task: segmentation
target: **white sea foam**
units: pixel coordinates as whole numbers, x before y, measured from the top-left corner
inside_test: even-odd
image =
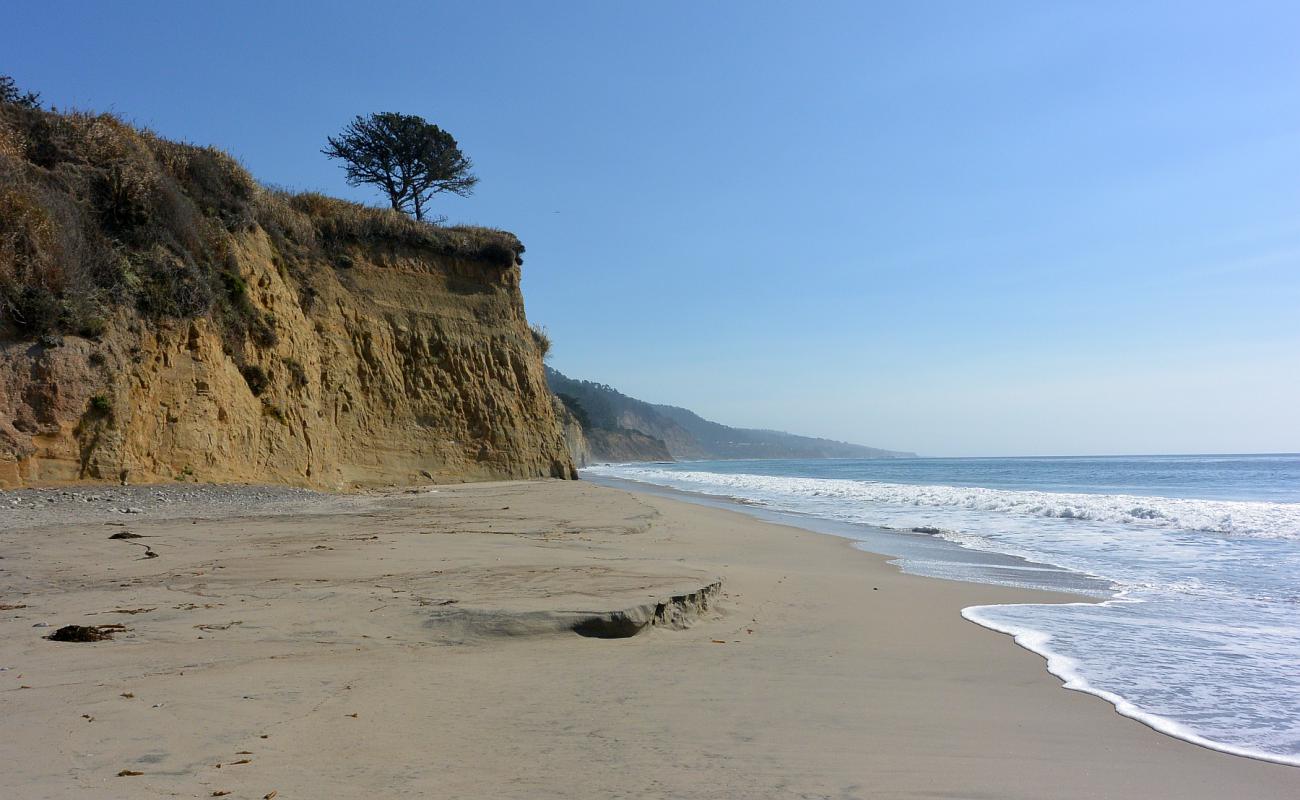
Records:
[[[773,505],[774,498],[849,501],[862,513],[887,510],[879,506],[919,509],[947,509],[997,513],[1020,517],[1118,523],[1125,525],[1270,538],[1300,538],[1300,504],[1244,501],[1186,499],[1115,494],[1093,494],[886,483],[869,481],[686,471],[631,465],[592,467],[590,472]]]

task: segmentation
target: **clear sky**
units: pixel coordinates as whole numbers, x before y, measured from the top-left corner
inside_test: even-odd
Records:
[[[481,184],[474,197],[436,203],[452,220],[510,228],[526,242],[525,291],[529,315],[554,335],[553,366],[644,399],[683,405],[728,424],[777,428],[938,455],[1300,451],[1300,7],[1292,2],[632,2],[290,3],[21,2],[7,6],[0,35],[0,69],[57,106],[112,110],[171,137],[220,146],[236,155],[264,182],[378,201],[318,153],[324,139],[358,113],[392,110],[423,115],[452,132],[476,163]]]

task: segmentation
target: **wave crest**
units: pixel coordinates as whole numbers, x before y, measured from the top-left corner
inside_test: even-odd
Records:
[[[593,473],[769,504],[790,500],[847,502],[916,508],[955,509],[1064,520],[1079,520],[1263,538],[1300,539],[1300,504],[1250,501],[1204,500],[1110,494],[1088,494],[929,485],[892,484],[872,481],[667,470],[662,468],[621,465],[590,468]]]

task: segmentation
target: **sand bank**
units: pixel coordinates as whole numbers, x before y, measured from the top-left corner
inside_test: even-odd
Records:
[[[133,513],[84,501],[75,511],[56,501],[58,526],[35,527],[42,515],[0,517],[0,795],[17,798],[122,797],[333,798],[664,798],[867,797],[1062,798],[1140,797],[1275,798],[1300,796],[1300,770],[1213,752],[1154,733],[1094,697],[1063,691],[1038,657],[959,616],[963,606],[1077,598],[907,576],[838,539],[750,519],[740,514],[580,483],[536,482],[488,484],[353,497],[294,497],[290,516],[276,514],[276,495],[208,505],[198,496],[143,505]],[[41,638],[62,625],[123,625],[108,642],[62,643]]]

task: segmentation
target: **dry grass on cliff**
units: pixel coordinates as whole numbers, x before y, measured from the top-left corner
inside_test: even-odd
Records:
[[[531,336],[539,354],[544,361],[549,357],[552,347],[552,340],[545,326],[534,323],[529,326]]]
[[[368,206],[314,192],[295,193],[284,190],[267,190],[259,207],[263,227],[279,226],[282,232],[299,242],[310,241],[319,249],[357,244],[405,247],[441,256],[471,259],[504,269],[518,262],[525,248],[513,234],[491,228],[472,226],[439,226],[417,221],[398,211]],[[309,226],[315,236],[304,234]]]
[[[313,269],[348,266],[348,247],[401,248],[435,256],[465,258],[498,269],[514,265],[524,248],[512,234],[485,228],[431,226],[400,214],[312,193],[297,194],[262,188],[236,160],[216,149],[169,141],[108,114],[51,112],[0,103],[0,336],[34,337],[57,331],[95,336],[117,308],[129,307],[146,320],[181,319],[210,314],[222,322],[234,341],[267,339],[267,326],[251,310],[242,292],[235,237],[263,227],[283,260],[300,279]]]

